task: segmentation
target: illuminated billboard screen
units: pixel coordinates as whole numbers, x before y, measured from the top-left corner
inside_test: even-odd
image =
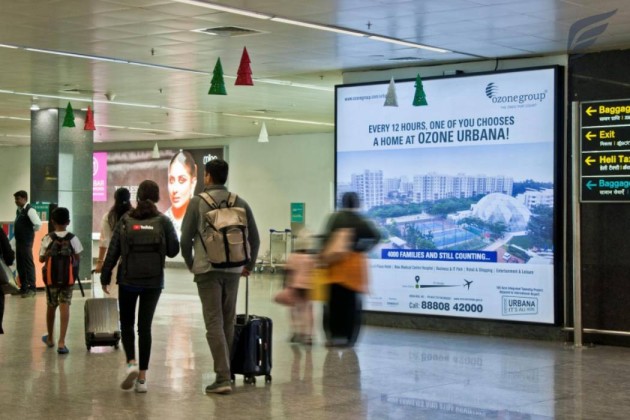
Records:
[[[161,149],[157,158],[152,156],[152,151],[143,150],[106,152],[94,152],[93,157],[93,232],[99,234],[103,217],[114,204],[114,191],[122,186],[130,189],[132,200],[132,205],[135,206],[138,185],[144,180],[149,179],[155,181],[160,188],[160,200],[157,204],[158,209],[165,214],[172,220],[179,236],[181,224],[188,204],[193,195],[203,191],[205,163],[210,160],[223,157],[223,148],[214,148],[210,149],[189,149],[185,150],[171,149]]]
[[[362,211],[376,223],[383,234],[383,241],[369,253],[371,284],[364,306],[365,310],[543,323],[554,323],[556,298],[554,277],[556,182],[556,151],[559,68],[553,67],[514,71],[428,79],[336,86],[336,189],[337,201],[347,191],[356,191],[362,199]]]

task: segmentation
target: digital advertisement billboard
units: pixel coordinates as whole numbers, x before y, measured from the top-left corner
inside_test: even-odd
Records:
[[[132,205],[135,206],[138,185],[144,180],[149,179],[154,181],[160,186],[160,200],[157,204],[158,209],[172,219],[179,236],[182,221],[189,201],[194,195],[203,191],[204,183],[204,168],[207,161],[223,157],[223,148],[213,148],[209,149],[160,149],[158,158],[154,158],[151,151],[131,151],[99,152],[93,153],[93,223],[92,230],[95,234],[100,232],[103,216],[107,213],[114,203],[114,192],[121,187],[126,187],[131,191]]]
[[[556,303],[554,275],[556,187],[556,151],[558,95],[558,67],[441,78],[336,86],[336,184],[337,200],[345,191],[356,191],[362,199],[362,211],[380,227],[384,239],[369,255],[371,283],[364,310],[554,324]],[[424,98],[428,105],[413,106]]]

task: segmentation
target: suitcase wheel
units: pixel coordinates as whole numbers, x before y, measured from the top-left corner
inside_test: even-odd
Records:
[[[265,378],[265,382],[266,384],[270,384],[272,382],[272,378],[271,375],[266,375]]]
[[[255,376],[245,376],[244,379],[244,383],[247,384],[254,384],[256,383],[256,379]]]
[[[86,346],[88,353],[91,349],[91,346],[90,345],[86,345]]]
[[[119,348],[119,344],[117,343],[113,345],[114,349],[118,350]]]
[[[230,381],[233,385],[235,382],[235,376],[236,375],[232,374],[230,376]]]

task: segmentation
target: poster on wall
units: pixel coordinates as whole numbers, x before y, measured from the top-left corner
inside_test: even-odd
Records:
[[[378,225],[385,239],[369,254],[371,290],[365,301],[365,310],[544,323],[555,323],[554,245],[555,165],[558,68],[528,70],[422,80],[395,81],[397,106],[385,106],[389,82],[336,86],[336,183],[337,201],[347,191],[356,191],[362,199],[362,211]],[[426,96],[427,106],[414,106],[414,97]]]
[[[149,179],[154,181],[160,186],[160,200],[157,204],[158,209],[172,219],[179,236],[183,218],[190,200],[194,195],[203,191],[204,166],[207,161],[223,157],[223,148],[212,148],[210,149],[161,149],[159,158],[153,158],[151,150],[104,152],[94,153],[93,188],[93,221],[92,232],[99,234],[101,227],[102,219],[112,206],[114,202],[114,192],[121,187],[126,187],[131,191],[132,205],[135,204],[138,185],[144,180]]]

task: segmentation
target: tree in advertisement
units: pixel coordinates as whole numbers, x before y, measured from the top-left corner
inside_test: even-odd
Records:
[[[530,236],[533,246],[543,249],[551,248],[553,243],[553,208],[548,206],[540,205],[532,207],[532,215],[528,223],[527,228],[528,235]]]

